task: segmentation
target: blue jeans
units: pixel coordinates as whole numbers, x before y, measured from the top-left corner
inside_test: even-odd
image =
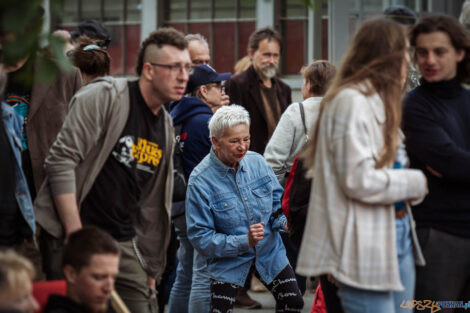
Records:
[[[193,266],[193,275],[190,298],[189,301],[189,313],[207,313],[210,311],[211,299],[211,282],[209,274],[207,269],[207,265],[206,258],[199,254],[195,249],[194,253]]]
[[[176,279],[171,290],[168,306],[168,313],[187,313],[192,281],[192,277],[193,259],[194,249],[187,238],[185,214],[177,217],[173,220],[175,227],[175,229],[180,245],[177,252],[177,257],[179,261],[177,269]]]
[[[342,302],[345,313],[387,313],[410,312],[410,309],[400,307],[403,301],[414,300],[415,278],[415,269],[414,260],[411,237],[411,229],[409,215],[401,219],[396,219],[396,224],[397,248],[400,276],[401,281],[405,289],[404,291],[373,291],[355,288],[340,283],[338,294]]]

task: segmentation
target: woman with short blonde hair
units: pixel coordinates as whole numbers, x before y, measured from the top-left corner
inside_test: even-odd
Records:
[[[24,257],[17,254],[12,250],[4,252],[0,252],[0,310],[16,310],[19,312],[28,313],[32,313],[38,310],[39,306],[32,294],[32,280],[35,275],[35,271],[31,262]]]

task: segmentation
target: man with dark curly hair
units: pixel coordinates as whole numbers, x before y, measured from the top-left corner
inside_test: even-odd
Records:
[[[183,34],[171,28],[162,28],[152,33],[142,43],[137,62],[138,81],[107,77],[96,79],[81,89],[72,99],[70,112],[45,162],[47,180],[39,194],[36,203],[37,221],[52,241],[61,240],[84,225],[94,225],[108,232],[119,244],[121,251],[119,275],[116,280],[116,290],[132,312],[156,312],[155,281],[163,273],[165,262],[165,253],[170,237],[170,211],[173,179],[172,172],[173,131],[171,119],[162,104],[180,99],[185,90],[191,67],[191,62]]]

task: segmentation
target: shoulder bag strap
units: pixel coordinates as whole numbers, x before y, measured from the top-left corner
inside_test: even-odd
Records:
[[[303,104],[302,102],[299,102],[299,106],[302,122],[304,130],[304,133],[306,137],[306,142],[310,141],[309,140],[309,138],[306,126],[305,115]]]

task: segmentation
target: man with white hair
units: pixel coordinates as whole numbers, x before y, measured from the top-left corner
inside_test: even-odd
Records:
[[[211,60],[210,56],[209,47],[208,43],[205,37],[198,33],[196,34],[189,34],[184,37],[188,43],[188,50],[190,54],[191,60],[193,65],[209,65]]]

